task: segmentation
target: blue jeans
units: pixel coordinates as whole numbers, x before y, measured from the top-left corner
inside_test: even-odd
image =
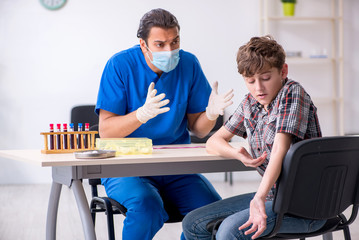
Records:
[[[122,240],[151,240],[163,225],[167,221],[169,217],[164,208],[163,197],[170,201],[173,205],[177,206],[181,214],[184,215],[195,209],[206,205],[221,199],[219,195],[206,178],[199,174],[193,174],[189,175],[158,176],[148,177],[134,177],[112,178],[102,179],[102,183],[105,187],[107,195],[122,204],[127,208],[127,212],[122,233]],[[182,240],[185,237],[181,236]]]
[[[186,215],[182,223],[183,227],[183,232],[185,236],[186,240],[211,240],[211,234],[206,229],[206,225],[211,221],[217,218],[225,217],[225,219],[220,226],[216,235],[216,240],[230,240],[234,239],[249,240],[254,233],[247,235],[243,234],[247,229],[241,230],[237,229],[249,219],[249,208],[250,202],[255,194],[256,193],[251,193],[247,194],[241,195],[215,202],[206,206],[195,210]],[[279,233],[304,232],[312,232],[318,230],[325,224],[325,220],[311,220],[285,216],[283,220]],[[270,233],[274,226],[276,218],[276,214],[272,210],[272,201],[267,201],[265,205],[267,217],[267,227],[261,236],[264,236]]]

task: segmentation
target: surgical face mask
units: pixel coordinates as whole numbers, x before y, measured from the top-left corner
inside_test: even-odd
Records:
[[[171,71],[178,65],[180,57],[179,56],[179,48],[172,51],[167,51],[153,52],[146,46],[148,50],[152,53],[152,55],[153,61],[149,56],[147,51],[147,56],[152,64],[162,71],[167,73]]]

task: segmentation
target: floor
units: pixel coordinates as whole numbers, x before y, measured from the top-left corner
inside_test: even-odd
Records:
[[[21,239],[38,240],[45,239],[45,227],[46,215],[50,185],[46,184],[37,184],[35,185],[0,185],[0,240],[17,240]],[[67,187],[63,187],[61,197],[59,208],[57,226],[57,239],[61,240],[63,239],[80,240],[84,239],[82,231],[82,227],[74,197],[71,190]],[[258,180],[253,179],[249,181],[236,180],[231,187],[228,182],[220,181],[212,181],[213,184],[223,198],[251,191],[255,191],[259,183]],[[171,224],[166,224],[157,234],[154,239],[157,240],[178,240],[181,233],[181,223],[173,223]],[[107,239],[106,222],[104,214],[100,214],[97,219],[96,227],[97,239],[102,240]],[[352,239],[359,240],[359,217],[350,227]],[[121,232],[123,216],[115,216],[116,235],[116,239],[121,239]],[[340,240],[344,239],[341,232],[335,232],[333,236],[333,240]],[[88,196],[90,196],[90,190],[87,181],[84,181],[85,191]],[[309,238],[312,240],[320,240],[321,237]]]

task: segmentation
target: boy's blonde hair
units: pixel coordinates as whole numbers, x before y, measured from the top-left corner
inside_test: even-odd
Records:
[[[281,70],[285,62],[285,54],[284,50],[281,45],[276,42],[271,35],[267,35],[263,37],[255,37],[251,38],[249,42],[239,48],[237,55],[237,64],[238,72],[245,77],[251,77],[263,69],[267,67],[271,68],[273,67]]]

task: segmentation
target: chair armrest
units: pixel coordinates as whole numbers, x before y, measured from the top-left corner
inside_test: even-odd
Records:
[[[126,216],[127,209],[122,205],[115,200],[108,197],[93,197],[90,204],[92,210],[93,208],[94,207],[99,206],[100,208],[105,210],[109,212],[113,212],[115,214],[124,214],[122,215]]]

